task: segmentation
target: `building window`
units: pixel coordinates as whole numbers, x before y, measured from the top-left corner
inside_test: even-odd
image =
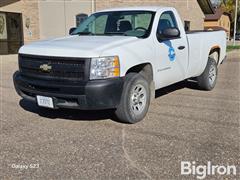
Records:
[[[76,25],[77,27],[89,16],[87,14],[80,14],[76,15]]]
[[[23,31],[22,18],[22,14],[18,13],[2,12],[0,12],[0,55],[7,54],[17,54],[17,53],[19,49],[23,44]]]
[[[185,31],[190,31],[190,21],[184,21],[184,25]]]

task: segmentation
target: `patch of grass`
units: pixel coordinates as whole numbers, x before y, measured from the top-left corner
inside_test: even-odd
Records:
[[[227,47],[227,52],[229,52],[235,50],[240,49],[240,45],[232,46],[234,45],[230,45],[228,46]]]

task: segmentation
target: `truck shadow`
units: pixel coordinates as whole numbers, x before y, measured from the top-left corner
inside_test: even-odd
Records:
[[[54,110],[50,109],[40,108],[34,103],[33,102],[22,99],[21,101],[20,99],[19,105],[25,110],[39,115],[39,116],[51,119],[62,119],[66,120],[85,121],[97,121],[106,120],[110,119],[117,122],[117,118],[114,114],[114,110],[106,110],[88,111],[69,109],[56,109]],[[160,97],[168,94],[175,91],[186,88],[195,89],[197,89],[197,84],[193,81],[183,81],[156,91],[156,99]]]
[[[172,85],[162,88],[156,91],[155,97],[156,99],[160,97],[168,94],[178,90],[186,88],[195,90],[199,90],[197,83],[195,80],[184,80],[186,81],[182,81]]]
[[[19,105],[25,110],[39,115],[39,116],[51,119],[62,119],[66,120],[85,121],[97,121],[110,119],[115,121],[114,116],[114,110],[107,110],[101,111],[103,110],[90,111],[86,111],[71,109],[54,109],[40,108],[33,102],[23,99],[21,101],[20,99]]]

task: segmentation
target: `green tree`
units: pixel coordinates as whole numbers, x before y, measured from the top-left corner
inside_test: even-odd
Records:
[[[221,0],[220,5],[221,8],[226,12],[230,13],[231,17],[231,31],[233,34],[234,22],[235,17],[236,5],[236,0]],[[237,12],[238,10],[237,26],[237,30],[239,33],[240,29],[240,0],[238,0],[238,7]]]

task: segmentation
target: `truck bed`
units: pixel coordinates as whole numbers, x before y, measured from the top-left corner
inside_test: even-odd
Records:
[[[191,31],[186,31],[186,34],[192,34],[199,33],[212,32],[223,31],[221,30],[195,30]]]
[[[218,64],[220,64],[224,59],[226,55],[226,33],[223,31],[208,31],[204,30],[202,31],[194,31],[186,32],[189,48],[189,60],[188,77],[190,77],[199,76],[203,71],[206,66],[206,64],[202,64],[207,62],[206,60],[208,57],[210,53],[212,48],[216,48],[219,49],[219,59]]]

